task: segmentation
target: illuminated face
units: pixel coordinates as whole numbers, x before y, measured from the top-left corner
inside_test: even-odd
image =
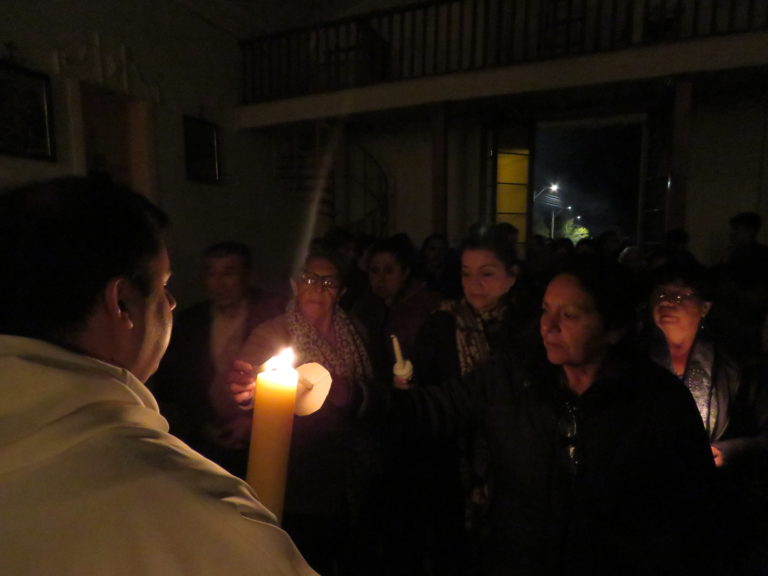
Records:
[[[597,310],[593,298],[584,290],[576,277],[566,274],[557,275],[549,284],[543,297],[540,325],[541,334],[550,363],[561,366],[582,367],[601,363],[610,343],[609,334],[604,327],[602,316]]]
[[[330,261],[324,258],[316,258],[308,261],[305,266],[299,279],[292,281],[299,311],[305,318],[314,323],[329,319],[332,315],[341,292],[341,284],[337,267]]]
[[[387,302],[391,302],[395,297],[404,287],[408,279],[410,272],[408,268],[403,268],[393,253],[387,252],[380,252],[373,255],[370,260],[368,269],[369,281],[372,292],[383,299]]]
[[[126,366],[140,381],[145,381],[156,371],[169,343],[172,326],[172,311],[176,306],[176,301],[167,288],[167,284],[171,276],[169,259],[167,251],[164,247],[159,254],[153,259],[149,266],[150,292],[146,297],[136,295],[131,317],[134,324],[134,350],[132,366]]]
[[[205,282],[208,294],[215,304],[220,307],[236,306],[246,298],[249,286],[249,272],[240,256],[234,255],[217,257],[210,257],[206,259],[205,268]]]
[[[486,312],[496,307],[501,299],[512,287],[517,279],[514,273],[506,268],[504,264],[491,250],[481,249],[467,249],[462,254],[462,285],[467,302],[478,312]]]
[[[702,319],[709,311],[712,303],[701,300],[691,287],[679,281],[657,286],[651,297],[651,302],[653,318],[656,325],[664,334],[667,340],[673,342],[693,341],[699,328]]]

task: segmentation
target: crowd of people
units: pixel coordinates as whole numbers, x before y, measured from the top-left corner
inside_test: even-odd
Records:
[[[535,238],[520,247],[516,229],[508,224],[472,225],[455,249],[440,233],[428,236],[419,251],[406,233],[375,239],[336,229],[315,241],[285,295],[261,292],[248,246],[230,241],[215,243],[202,254],[207,300],[177,312],[171,337],[171,312],[176,304],[166,286],[171,269],[162,235],[167,217],[141,197],[103,182],[72,178],[26,187],[0,197],[4,261],[0,315],[0,378],[4,400],[0,428],[0,497],[8,509],[23,508],[24,519],[3,524],[1,549],[14,573],[42,573],[55,563],[70,572],[168,574],[279,574],[451,576],[721,573],[752,576],[768,571],[768,329],[768,249],[757,242],[760,216],[749,212],[732,217],[730,258],[716,267],[703,266],[688,249],[685,230],[670,231],[666,244],[647,251],[628,245],[614,232],[574,244],[570,240]],[[330,394],[317,413],[295,417],[282,527],[245,484],[255,379],[264,361],[291,345],[299,363],[320,362],[332,375]],[[95,546],[76,554],[87,530],[97,530]]]
[[[749,574],[766,563],[768,507],[768,394],[761,336],[768,306],[768,286],[761,271],[768,267],[757,239],[760,223],[751,213],[732,218],[732,250],[728,261],[711,269],[700,264],[687,248],[687,233],[671,230],[665,244],[647,252],[624,244],[614,231],[575,245],[566,239],[533,238],[523,259],[515,228],[507,224],[473,225],[455,250],[441,234],[431,234],[418,251],[407,233],[372,239],[336,229],[314,242],[300,275],[291,281],[294,296],[284,313],[251,330],[228,375],[208,382],[210,402],[217,406],[213,428],[238,432],[229,438],[242,449],[248,440],[253,379],[260,365],[286,345],[293,345],[301,361],[325,364],[334,376],[333,392],[325,408],[309,418],[297,417],[287,488],[285,525],[313,566],[328,574],[374,573],[407,575],[533,573],[673,573],[694,567],[711,545],[721,553],[722,566]],[[414,370],[405,379],[396,369],[393,335]],[[185,350],[181,356],[212,354],[210,349]],[[242,474],[245,453],[231,471]],[[160,398],[165,381],[172,373],[155,383]],[[702,567],[717,564],[711,551]],[[563,464],[562,442],[570,453]]]

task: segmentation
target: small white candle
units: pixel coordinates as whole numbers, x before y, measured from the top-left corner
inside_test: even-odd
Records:
[[[397,365],[402,365],[404,361],[402,352],[399,341],[396,335],[392,334],[391,337],[395,358]]]
[[[289,347],[265,364],[265,370],[257,376],[254,398],[253,421],[248,463],[247,480],[263,504],[281,521],[282,517],[284,498],[298,380],[298,372],[292,367],[294,356],[292,351]]]

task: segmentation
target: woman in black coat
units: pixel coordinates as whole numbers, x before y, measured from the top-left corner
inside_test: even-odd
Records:
[[[452,383],[394,392],[390,412],[403,427],[407,423],[424,434],[451,436],[474,423],[487,440],[491,486],[490,501],[490,536],[482,553],[485,575],[520,574],[683,574],[718,568],[717,549],[710,543],[716,527],[710,491],[715,468],[693,399],[674,377],[642,356],[633,355],[622,341],[634,318],[634,302],[625,296],[633,291],[619,272],[580,262],[558,273],[548,285],[542,303],[540,330],[548,361],[543,364],[513,348],[488,364]]]

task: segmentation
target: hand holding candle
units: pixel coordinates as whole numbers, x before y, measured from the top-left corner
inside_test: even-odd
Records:
[[[393,367],[393,374],[395,377],[395,385],[398,386],[400,385],[405,386],[411,379],[413,375],[413,364],[408,360],[404,359],[399,341],[396,335],[391,335],[392,342],[395,359],[396,361]]]
[[[239,408],[243,410],[248,410],[252,409],[255,384],[255,379],[253,375],[255,371],[254,366],[248,362],[241,360],[236,360],[227,374],[227,381],[229,389],[233,399]]]

